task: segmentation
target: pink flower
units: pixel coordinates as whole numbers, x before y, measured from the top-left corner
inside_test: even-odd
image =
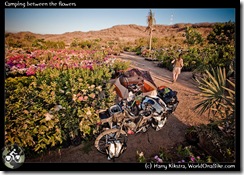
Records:
[[[24,68],[25,68],[25,64],[21,64],[19,63],[16,65],[19,69]]]
[[[156,160],[159,158],[157,155],[153,158]]]
[[[93,69],[92,65],[89,65],[85,67],[89,69],[92,70],[93,70]]]
[[[88,96],[85,96],[84,99],[85,102],[88,98]]]
[[[157,162],[158,163],[163,163],[163,160],[161,158],[156,155],[154,158]]]
[[[84,99],[83,96],[81,96],[76,100],[81,101],[85,100]]]
[[[195,159],[196,158],[192,157],[190,158],[193,163],[195,160]]]
[[[163,163],[163,160],[160,158],[158,158],[157,161],[159,163]]]
[[[36,73],[35,67],[31,66],[31,68],[30,66],[26,72],[27,77],[28,76],[33,75]]]

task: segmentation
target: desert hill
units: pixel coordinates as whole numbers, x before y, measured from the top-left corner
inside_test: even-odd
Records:
[[[146,26],[141,26],[133,24],[127,25],[117,25],[110,28],[97,31],[82,32],[82,31],[67,32],[62,34],[38,34],[30,32],[23,32],[13,33],[5,32],[5,36],[11,36],[17,39],[21,39],[27,36],[31,36],[39,39],[43,39],[53,41],[63,41],[68,44],[72,42],[74,39],[83,40],[91,40],[95,39],[110,40],[123,41],[127,42],[129,41],[133,41],[140,38],[148,37],[148,32],[146,32]],[[184,31],[187,26],[191,26],[197,29],[197,31],[201,33],[204,38],[212,29],[213,23],[204,23],[192,24],[180,23],[182,24],[166,25],[156,25],[153,33],[153,37],[162,38],[167,37],[182,38],[182,34],[184,34]]]

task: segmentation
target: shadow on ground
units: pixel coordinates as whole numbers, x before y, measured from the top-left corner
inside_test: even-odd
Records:
[[[151,128],[145,133],[140,133],[133,135],[128,135],[127,149],[120,157],[115,159],[114,163],[138,163],[136,153],[142,151],[147,159],[153,157],[159,153],[160,148],[168,149],[181,142],[185,141],[185,133],[187,126],[180,121],[172,114],[168,119],[166,124],[160,131],[156,131]],[[107,160],[107,156],[102,154],[96,150],[94,146],[94,142],[85,142],[77,146],[72,146],[68,148],[61,149],[60,151],[53,151],[39,158],[32,159],[28,159],[24,162],[29,163],[33,162],[38,163],[113,163],[113,160]]]

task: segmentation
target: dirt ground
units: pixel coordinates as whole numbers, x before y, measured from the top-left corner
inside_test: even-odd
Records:
[[[114,161],[118,163],[137,163],[136,154],[137,152],[143,152],[146,158],[152,157],[157,154],[161,148],[168,149],[172,147],[176,144],[185,141],[185,132],[188,126],[194,126],[208,123],[208,119],[207,115],[198,115],[192,108],[203,98],[199,95],[199,91],[192,77],[192,72],[182,72],[179,77],[176,83],[172,83],[172,72],[166,69],[158,67],[156,62],[147,60],[132,53],[122,53],[119,58],[131,61],[131,66],[150,71],[151,74],[157,86],[167,86],[174,90],[178,91],[179,104],[175,112],[169,118],[165,126],[160,131],[156,131],[151,128],[146,132],[128,136],[127,149],[120,157]],[[93,142],[88,143],[84,143],[78,146],[71,146],[68,148],[50,152],[46,155],[39,158],[31,159],[27,159],[26,162],[63,163],[113,163],[113,161],[107,159],[106,155],[99,153],[94,146]]]

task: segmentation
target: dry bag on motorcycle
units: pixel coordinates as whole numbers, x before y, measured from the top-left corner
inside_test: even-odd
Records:
[[[171,88],[163,86],[162,86],[158,88],[158,94],[161,99],[167,104],[173,103],[177,101],[178,103],[177,96],[177,91],[173,91]]]
[[[101,127],[99,128],[103,130],[107,128],[112,128],[113,126],[114,121],[116,123],[120,123],[122,121],[123,117],[122,110],[120,106],[118,105],[114,105],[110,107],[106,110],[101,111],[99,114],[100,122],[97,124]]]

